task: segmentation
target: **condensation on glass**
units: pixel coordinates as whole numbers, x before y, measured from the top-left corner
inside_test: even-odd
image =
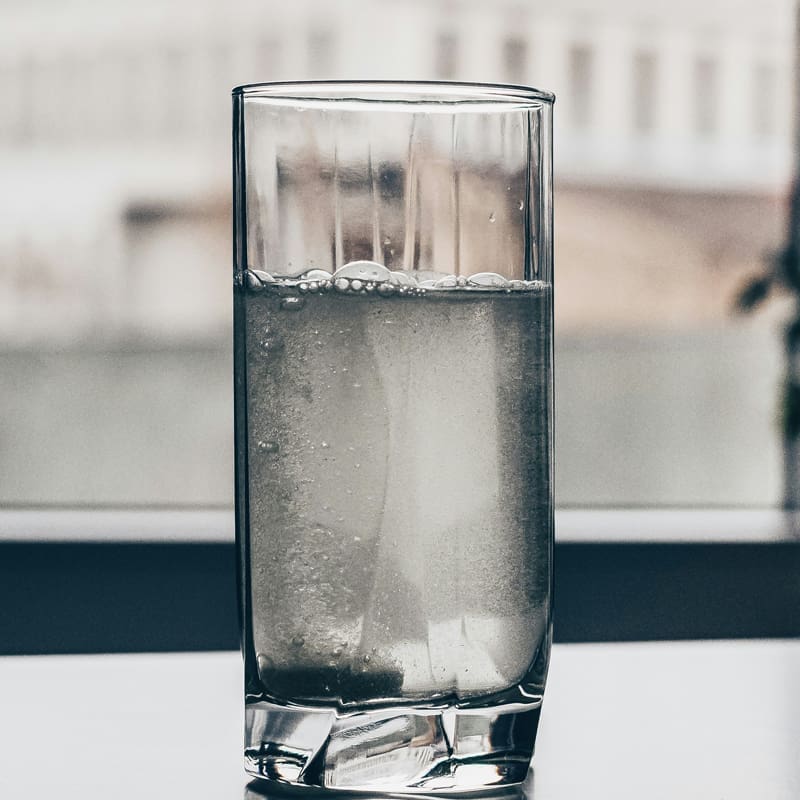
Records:
[[[373,791],[460,791],[522,781],[530,763],[542,700],[551,640],[552,529],[552,255],[551,94],[517,87],[447,84],[317,83],[252,85],[234,89],[234,261],[237,526],[246,705],[245,764],[253,775],[292,784]]]

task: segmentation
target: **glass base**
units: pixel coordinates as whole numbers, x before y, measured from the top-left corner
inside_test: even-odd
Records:
[[[397,707],[354,712],[318,707],[287,707],[260,701],[245,706],[245,770],[253,776],[295,786],[388,793],[421,792],[463,792],[524,782],[533,752],[541,705],[540,701],[480,709]]]

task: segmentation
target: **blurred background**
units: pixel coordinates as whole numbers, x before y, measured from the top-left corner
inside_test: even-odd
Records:
[[[232,506],[233,491],[230,209],[230,88],[246,82],[300,79],[385,78],[474,80],[528,84],[555,91],[556,230],[557,500],[561,506],[778,506],[785,494],[779,400],[785,365],[783,331],[791,300],[781,297],[753,316],[735,312],[739,290],[785,244],[794,139],[794,4],[789,0],[542,2],[538,0],[366,0],[259,2],[76,0],[1,0],[0,16],[0,505]]]

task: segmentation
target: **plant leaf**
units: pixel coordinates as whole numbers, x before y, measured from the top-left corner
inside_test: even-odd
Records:
[[[764,274],[750,279],[742,288],[739,292],[736,299],[736,306],[740,311],[747,312],[752,310],[762,303],[768,295],[771,289],[774,278],[769,274]]]

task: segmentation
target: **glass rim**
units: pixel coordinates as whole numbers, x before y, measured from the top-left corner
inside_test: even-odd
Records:
[[[479,105],[500,108],[509,107],[539,107],[543,104],[552,105],[556,99],[553,93],[527,86],[511,84],[439,81],[331,80],[321,81],[291,81],[252,83],[236,86],[232,91],[233,96],[277,102],[288,106],[312,103],[346,103],[432,107],[467,106]]]

